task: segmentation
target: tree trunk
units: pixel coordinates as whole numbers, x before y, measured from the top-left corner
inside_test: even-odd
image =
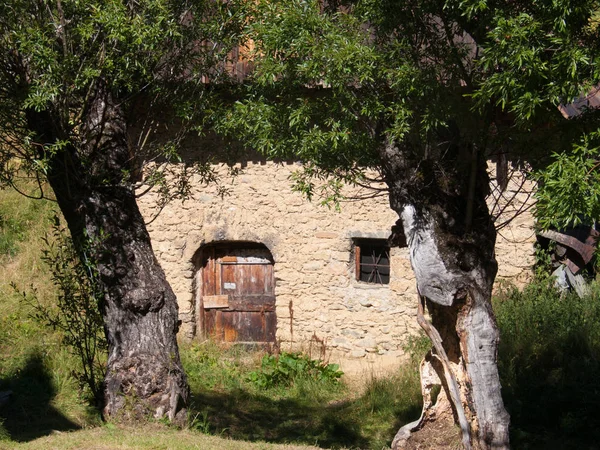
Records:
[[[426,302],[431,319],[429,324],[421,314],[420,322],[434,343],[432,354],[440,363],[431,366],[437,372],[448,398],[453,400],[453,415],[461,428],[464,448],[498,449],[509,448],[509,416],[503,405],[497,363],[498,331],[491,305],[491,292],[497,269],[494,255],[495,232],[485,200],[489,182],[485,168],[485,161],[473,161],[470,157],[464,165],[458,158],[460,151],[455,149],[456,158],[444,161],[415,158],[405,150],[392,145],[382,147],[381,155],[384,162],[384,175],[390,189],[390,205],[400,216],[398,229],[402,230],[410,251],[411,264],[416,276],[418,291]],[[407,439],[408,432],[423,425],[421,420],[400,429],[392,447],[400,449]],[[435,416],[424,411],[422,418],[432,420]],[[452,148],[444,153],[445,158],[451,158]],[[465,220],[467,210],[471,215],[470,223]]]
[[[78,143],[66,145],[62,150],[50,156],[48,179],[71,232],[75,246],[81,257],[93,262],[97,271],[96,280],[103,293],[102,310],[108,344],[108,359],[104,387],[104,417],[119,420],[143,420],[151,416],[157,418],[166,417],[173,421],[183,421],[190,390],[180,360],[176,338],[179,325],[176,297],[154,255],[144,221],[136,203],[135,194],[124,175],[132,166],[127,140],[127,128],[124,112],[103,81],[99,80],[87,105]],[[42,144],[56,142],[61,137],[53,126],[53,118],[47,113],[28,112],[29,123],[43,139]]]

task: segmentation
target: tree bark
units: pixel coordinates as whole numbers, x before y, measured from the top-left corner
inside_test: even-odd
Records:
[[[465,448],[497,449],[509,448],[509,416],[503,405],[500,382],[497,367],[497,349],[499,336],[491,304],[491,292],[497,269],[494,253],[495,230],[484,199],[489,188],[485,162],[468,158],[461,160],[459,155],[470,155],[472,147],[460,150],[460,143],[455,139],[454,148],[447,148],[442,159],[419,158],[414,151],[388,144],[381,148],[384,176],[390,190],[390,205],[400,216],[397,229],[402,230],[410,251],[411,264],[416,276],[418,292],[426,301],[432,323],[422,324],[435,343],[437,334],[442,348],[438,345],[431,351],[442,364],[437,364],[438,375],[450,400],[457,395],[452,386],[458,386],[461,405],[454,403],[453,414],[463,432],[463,444]],[[403,427],[394,441],[395,449],[406,441],[408,429]],[[412,423],[408,428],[421,427],[422,423]],[[469,221],[465,220],[467,210],[471,216]],[[466,431],[464,417],[469,425]]]
[[[127,141],[127,123],[124,112],[104,81],[98,79],[86,108],[77,143],[71,141],[59,151],[49,154],[48,179],[69,227],[75,246],[81,257],[95,264],[96,280],[103,294],[101,305],[108,344],[108,359],[104,385],[104,418],[120,420],[144,420],[151,416],[158,418],[166,417],[172,421],[183,421],[190,391],[180,360],[176,338],[179,325],[177,300],[154,254],[144,220],[138,208],[133,190],[126,178],[126,171],[133,167]],[[29,126],[36,130],[42,146],[60,141],[61,134],[49,112],[28,111]]]

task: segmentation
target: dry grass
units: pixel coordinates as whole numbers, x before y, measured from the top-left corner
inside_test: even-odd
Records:
[[[241,442],[215,436],[211,436],[188,430],[178,430],[158,424],[152,424],[141,427],[126,427],[110,425],[73,432],[56,432],[49,436],[43,437],[27,443],[0,442],[0,450],[106,450],[132,450],[136,449],[153,450],[189,450],[193,449],[212,450],[304,450],[317,449],[317,447],[283,444],[271,444],[259,442]]]

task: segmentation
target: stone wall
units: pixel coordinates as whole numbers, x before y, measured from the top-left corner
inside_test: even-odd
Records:
[[[504,191],[500,192],[495,181],[495,165],[489,164],[490,169],[492,194],[488,200],[491,214],[494,216],[497,229],[496,254],[498,265],[498,273],[496,279],[496,289],[504,282],[509,282],[521,287],[531,280],[533,273],[532,269],[534,262],[534,246],[536,239],[534,228],[533,205],[534,207],[533,195],[535,187],[533,183],[527,180],[521,171],[509,166],[508,182]]]
[[[339,211],[322,206],[317,202],[309,202],[298,193],[291,190],[290,175],[299,165],[269,163],[249,163],[231,183],[227,182],[228,195],[221,197],[217,186],[192,183],[192,198],[183,202],[171,202],[148,226],[156,255],[162,265],[179,301],[183,336],[190,338],[203,335],[196,327],[197,304],[195,254],[205,244],[229,241],[249,241],[264,244],[272,253],[274,262],[277,326],[277,338],[283,349],[296,348],[315,353],[325,348],[328,356],[337,360],[351,359],[381,363],[398,360],[408,336],[417,333],[415,283],[406,248],[391,248],[391,276],[388,285],[370,284],[356,280],[353,252],[353,238],[387,238],[398,216],[390,209],[386,195],[367,200],[343,202]],[[525,282],[531,271],[534,239],[531,214],[523,214],[510,226],[503,229],[498,237],[497,256],[500,265],[499,278]],[[140,199],[140,208],[149,221],[156,212],[156,195],[152,192]],[[510,197],[519,184],[513,181],[505,193],[506,198]],[[227,180],[227,167],[218,165],[217,171]],[[518,198],[522,203],[527,200],[519,194]]]

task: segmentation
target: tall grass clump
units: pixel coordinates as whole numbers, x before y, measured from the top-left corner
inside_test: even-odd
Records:
[[[499,348],[499,368],[505,402],[511,416],[514,446],[520,448],[579,448],[597,440],[600,435],[600,389],[598,383],[600,376],[600,290],[597,284],[592,285],[589,295],[581,298],[574,294],[561,294],[553,287],[553,278],[541,278],[530,284],[522,292],[513,287],[505,289],[495,298],[494,305],[501,338]]]

